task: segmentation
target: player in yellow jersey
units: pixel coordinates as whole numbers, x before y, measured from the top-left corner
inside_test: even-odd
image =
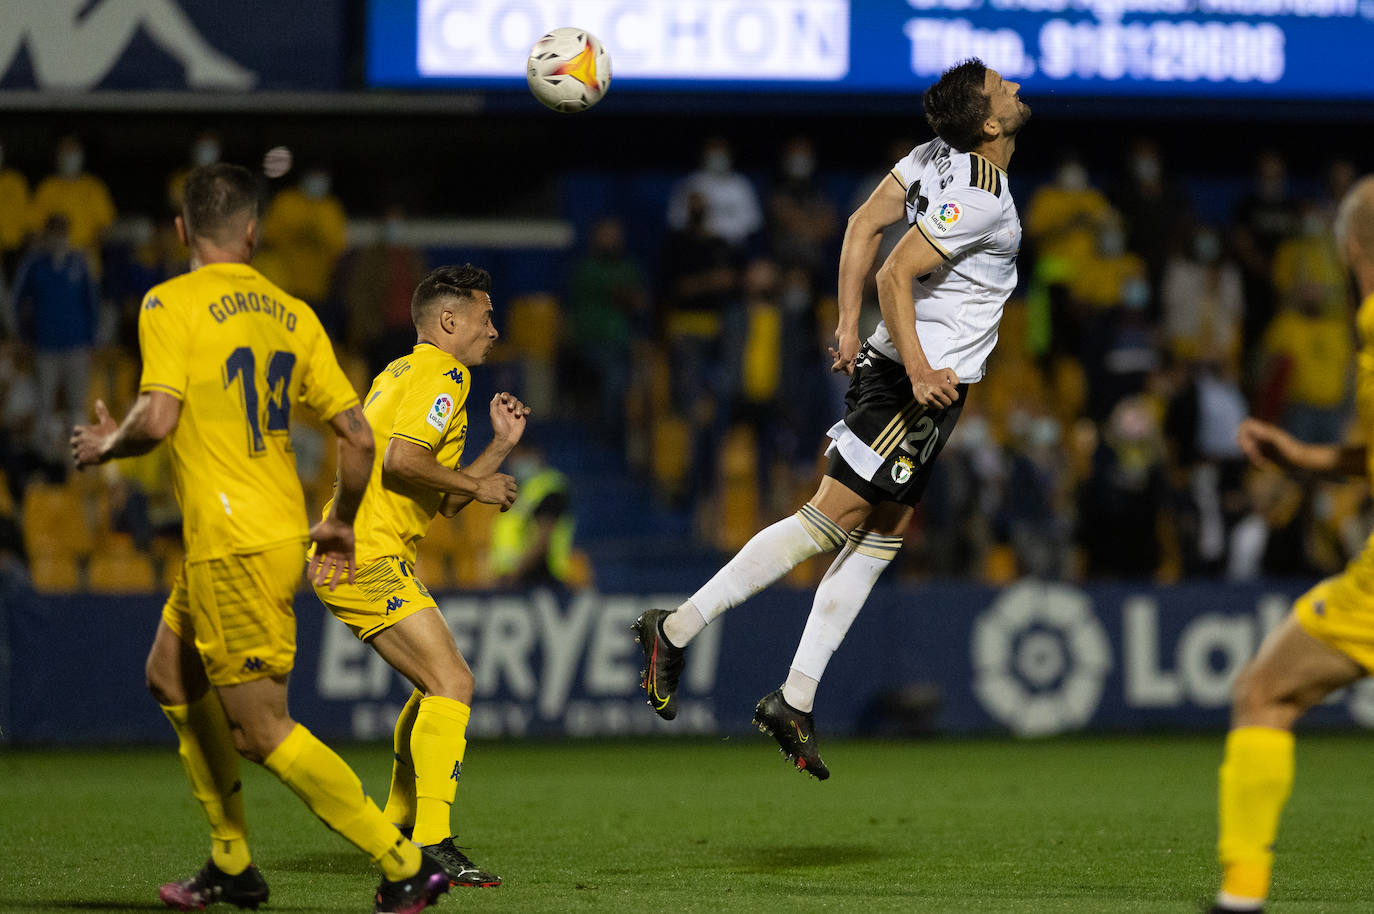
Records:
[[[523,434],[529,409],[508,393],[497,394],[489,404],[494,440],[473,462],[459,470],[468,430],[466,402],[471,388],[470,369],[482,363],[498,335],[492,321],[491,280],[487,271],[468,265],[439,267],[420,281],[411,301],[418,342],[410,353],[391,362],[374,380],[364,406],[381,459],[374,465],[372,480],[357,514],[357,573],[354,582],[333,588],[317,583],[314,589],[333,614],[416,687],[400,714],[395,728],[393,777],[384,815],[445,866],[454,886],[498,886],[501,879],[476,867],[456,845],[450,832],[450,814],[466,745],[465,733],[474,691],[474,679],[431,595],[413,573],[417,545],[438,511],[450,517],[472,500],[511,507],[517,494],[515,479],[496,471]]]
[[[293,598],[305,566],[308,539],[317,549],[308,571],[313,581],[331,584],[354,580],[354,518],[371,472],[375,448],[367,421],[314,312],[248,267],[257,239],[258,202],[255,178],[242,167],[219,164],[196,169],[188,178],[177,232],[190,249],[191,272],[154,287],[144,299],[138,328],[143,365],[139,398],[118,426],[97,400],[97,424],[74,429],[72,451],[78,468],[147,452],[167,438],[184,522],[186,561],[165,607],[146,666],[148,686],[177,733],[183,766],[211,826],[212,857],[194,877],[161,886],[160,897],[169,907],[192,911],[217,900],[253,908],[268,898],[268,887],[249,854],[239,775],[239,756],[260,763],[296,793],[322,821],[371,856],[384,874],[373,905],[378,912],[418,912],[450,887],[442,867],[406,840],[364,793],[360,781],[341,759],[289,715],[286,686],[296,652]],[[302,492],[288,438],[291,409],[299,401],[332,425],[339,441],[339,493],[330,514],[308,531]]]
[[[1294,723],[1307,710],[1335,691],[1374,672],[1374,540],[1373,536],[1342,573],[1323,581],[1296,601],[1291,614],[1267,637],[1235,683],[1232,721],[1219,778],[1219,855],[1223,874],[1214,912],[1259,912],[1268,896],[1279,817],[1290,791],[1294,772]],[[1341,203],[1337,218],[1337,238],[1363,300],[1356,314],[1361,347],[1357,358],[1358,408],[1364,439],[1374,433],[1374,174],[1356,183]],[[1374,451],[1367,446],[1304,444],[1272,424],[1248,418],[1241,428],[1238,441],[1252,462],[1310,474],[1374,476]]]

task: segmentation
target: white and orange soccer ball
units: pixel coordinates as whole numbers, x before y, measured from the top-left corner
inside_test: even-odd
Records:
[[[611,80],[610,55],[600,41],[586,30],[563,26],[550,31],[537,41],[528,57],[527,80],[532,94],[545,106],[562,113],[573,113],[585,110],[598,102],[607,93]]]

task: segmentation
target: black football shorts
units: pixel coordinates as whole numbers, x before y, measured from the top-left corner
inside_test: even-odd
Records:
[[[915,401],[905,368],[865,343],[859,354],[845,399],[846,409],[844,420],[831,428],[828,434],[833,440],[827,452],[830,460],[827,474],[873,504],[890,500],[913,507],[923,494],[935,460],[953,430],[966,398],[969,384],[958,384],[959,397],[950,407],[922,406]]]

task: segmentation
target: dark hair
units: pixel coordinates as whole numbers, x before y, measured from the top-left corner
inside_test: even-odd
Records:
[[[979,58],[970,58],[946,70],[937,82],[924,93],[923,104],[927,121],[938,135],[959,152],[970,152],[982,142],[982,128],[991,111],[991,102],[985,92],[986,66]]]
[[[445,298],[454,297],[467,301],[472,298],[475,291],[491,293],[491,276],[487,271],[469,263],[461,266],[452,265],[435,268],[421,280],[413,295],[411,306],[412,319],[418,326],[431,311],[431,306]]]
[[[246,211],[256,216],[259,201],[257,181],[251,172],[241,166],[225,163],[217,163],[194,168],[186,179],[183,202],[183,215],[189,237],[217,238],[233,219]]]

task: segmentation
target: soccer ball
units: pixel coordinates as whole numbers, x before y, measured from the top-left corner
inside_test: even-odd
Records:
[[[585,30],[569,27],[553,29],[537,41],[528,57],[527,80],[532,94],[545,106],[562,113],[573,113],[585,110],[598,102],[605,94],[611,82],[610,55],[598,39]]]

